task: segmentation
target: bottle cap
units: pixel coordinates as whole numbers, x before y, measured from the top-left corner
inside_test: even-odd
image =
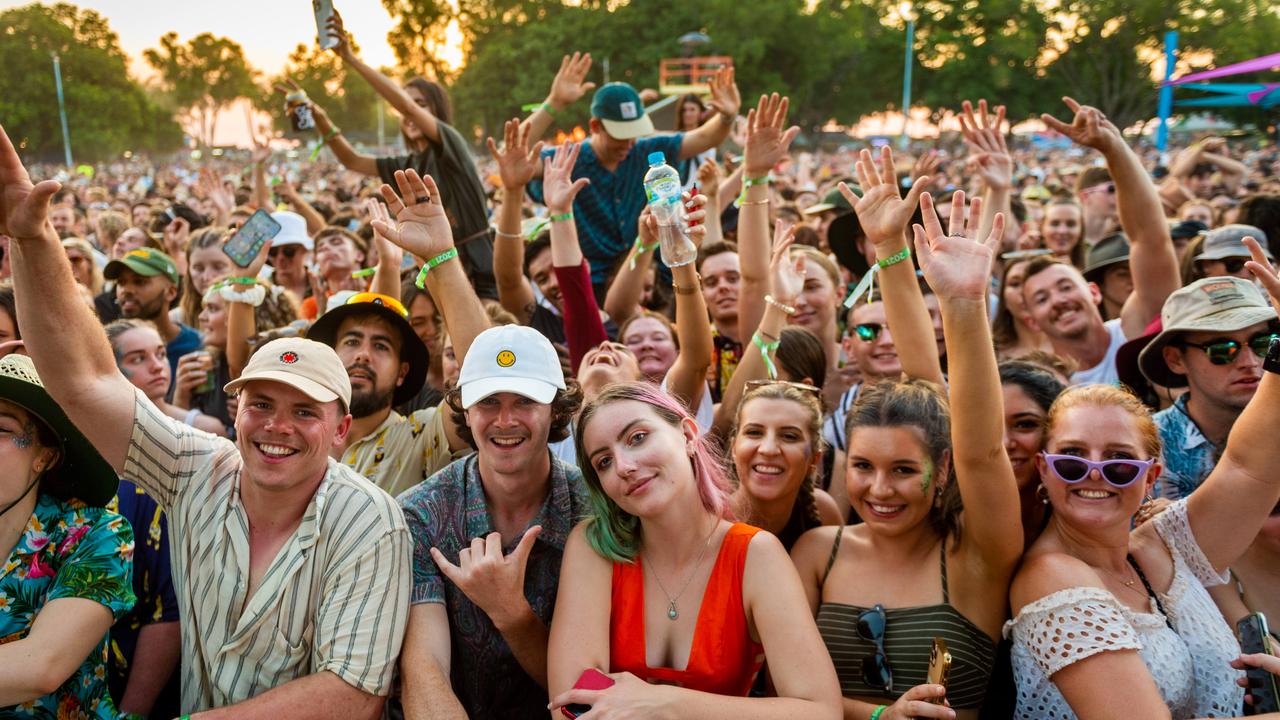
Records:
[[[663,164],[665,163],[665,155],[661,152],[651,152],[648,156],[648,161],[651,166]]]

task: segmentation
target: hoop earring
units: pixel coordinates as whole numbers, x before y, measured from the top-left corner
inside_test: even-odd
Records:
[[[1039,483],[1035,492],[1036,497],[1046,506],[1050,503],[1047,487],[1043,483]]]

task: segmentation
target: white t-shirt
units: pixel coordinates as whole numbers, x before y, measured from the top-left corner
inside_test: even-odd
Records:
[[[1115,384],[1119,382],[1118,370],[1116,366],[1116,357],[1119,349],[1128,339],[1125,335],[1119,318],[1115,318],[1104,323],[1109,335],[1109,343],[1105,357],[1101,362],[1090,368],[1077,371],[1071,377],[1071,385],[1102,384]]]

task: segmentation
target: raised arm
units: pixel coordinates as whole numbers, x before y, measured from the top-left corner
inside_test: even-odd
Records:
[[[112,350],[93,311],[80,298],[65,251],[48,218],[49,201],[62,185],[49,179],[34,186],[5,130],[0,126],[0,235],[9,236],[10,265],[18,307],[18,325],[23,328],[25,345],[49,393],[104,458],[118,471],[123,469],[133,429],[135,397],[135,387],[118,372]]]
[[[789,99],[775,94],[761,96],[756,107],[748,111],[741,176],[747,185],[739,211],[738,241],[740,268],[739,312],[739,337],[749,337],[759,324],[765,310],[763,296],[767,293],[770,251],[770,190],[768,182],[770,170],[786,157],[791,143],[799,132],[799,127],[784,128]]]
[[[719,70],[709,83],[711,95],[706,104],[717,113],[696,129],[687,133],[683,136],[680,154],[681,161],[695,156],[709,149],[717,147],[727,139],[732,129],[733,123],[741,104],[741,98],[734,79],[734,68],[724,67]]]
[[[256,336],[257,331],[254,307],[246,303],[229,300],[227,304],[227,341],[226,352],[230,378],[234,380],[238,378],[247,364],[250,354],[250,340]],[[260,249],[259,253],[247,268],[241,268],[233,263],[231,277],[246,281],[243,285],[232,280],[232,286],[236,288],[247,286],[249,281],[257,278],[268,259],[270,246],[269,242]],[[270,288],[265,289],[270,293]]]
[[[379,257],[370,289],[373,292],[395,298],[399,297],[401,282],[400,277],[404,254],[404,250],[392,242],[374,227],[374,247]],[[380,220],[386,223],[391,220],[387,208],[375,198],[370,197],[365,199],[364,206],[365,210],[371,220]]]
[[[1244,164],[1232,158],[1227,154],[1228,150],[1226,139],[1219,137],[1212,137],[1201,143],[1201,160],[1211,163],[1218,169],[1223,183],[1228,191],[1235,192],[1241,182],[1247,176],[1248,170]]]
[[[561,65],[554,78],[547,98],[532,114],[521,123],[524,138],[538,139],[544,136],[556,118],[554,114],[562,112],[596,87],[595,82],[586,82],[585,78],[593,62],[589,53],[574,52],[572,56],[567,55],[563,56]]]
[[[327,222],[318,210],[303,198],[294,186],[288,179],[284,178],[275,186],[275,190],[286,203],[305,220],[307,232],[314,236],[327,226]]]
[[[606,294],[603,310],[619,326],[639,311],[645,278],[652,264],[653,257],[659,246],[656,225],[647,207],[640,214],[637,224],[637,240],[629,251],[610,284]]]
[[[1067,124],[1049,115],[1041,115],[1046,124],[1079,144],[1099,150],[1105,158],[1115,186],[1119,221],[1130,242],[1130,267],[1133,280],[1133,291],[1121,310],[1121,322],[1126,336],[1132,338],[1141,335],[1152,319],[1158,316],[1167,297],[1181,286],[1178,261],[1157,191],[1137,156],[1125,142],[1119,130],[1095,108],[1083,106],[1068,97],[1063,100],[1075,114],[1072,124]]]
[[[358,153],[343,136],[341,129],[334,125],[323,108],[313,99],[307,99],[316,123],[316,131],[341,164],[348,169],[367,176],[378,177],[376,158]],[[276,92],[285,95],[294,92],[301,92],[298,86],[292,79],[275,85]]]
[[[407,121],[411,122],[421,130],[424,136],[438,145],[441,141],[438,119],[430,110],[415,103],[395,82],[361,60],[355,55],[344,27],[340,14],[335,10],[329,21],[328,31],[330,36],[338,41],[332,51],[349,67],[357,72],[381,96]]]
[[[571,370],[575,373],[586,352],[608,339],[590,284],[590,270],[581,251],[572,210],[575,197],[590,181],[584,178],[572,180],[572,171],[581,147],[581,143],[565,143],[556,149],[553,157],[544,160],[544,197],[550,216],[550,248],[552,263],[561,291],[561,304],[564,329],[569,348]]]
[[[718,162],[710,161],[705,163],[698,168],[698,187],[699,193],[707,196],[707,203],[710,208],[719,208],[719,195],[722,175]],[[721,213],[717,211],[708,212],[705,222],[706,232],[701,242],[702,246],[722,241],[724,236],[721,224]]]
[[[696,413],[703,397],[707,370],[712,363],[714,347],[710,322],[699,277],[692,263],[671,268],[675,294],[676,320],[675,325],[679,348],[675,362],[667,374],[666,383],[668,391],[683,402],[691,413]]]
[[[1250,544],[1280,497],[1280,473],[1276,472],[1273,454],[1276,427],[1280,427],[1280,379],[1275,372],[1264,372],[1259,388],[1231,429],[1223,455],[1205,482],[1188,499],[1188,516],[1196,539],[1205,555],[1219,572],[1234,563]],[[1280,307],[1280,277],[1266,259],[1257,240],[1249,237],[1245,241],[1253,258],[1246,266],[1268,290],[1273,307]]]
[[[983,185],[983,212],[978,230],[978,237],[987,237],[997,214],[1003,214],[1005,218],[1012,218],[1011,191],[1013,171],[1013,161],[1006,144],[1002,129],[1005,116],[1005,105],[997,106],[994,116],[989,115],[986,100],[981,98],[976,116],[972,104],[967,100],[963,102],[960,118],[963,139],[969,148],[968,164],[975,170]]]
[[[535,296],[529,282],[523,272],[525,250],[522,229],[522,204],[525,186],[533,176],[538,165],[543,143],[539,142],[529,149],[528,142],[532,132],[532,127],[517,120],[508,120],[504,127],[504,142],[501,150],[491,137],[487,141],[490,151],[498,164],[502,188],[502,199],[498,209],[497,231],[494,246],[493,268],[500,302],[503,308],[514,314],[522,324],[528,324],[535,307]]]
[[[374,229],[405,250],[427,261],[426,284],[442,315],[457,357],[464,358],[475,337],[489,326],[488,317],[457,258],[450,224],[445,214],[439,190],[433,178],[419,176],[415,170],[395,171],[397,190],[384,183],[379,190],[396,221],[374,220]],[[450,450],[458,450],[470,446],[458,435],[451,413],[445,413],[445,427],[450,440]]]
[[[929,178],[917,177],[905,198],[900,196],[891,149],[884,145],[878,167],[869,150],[863,149],[854,169],[864,194],[859,198],[842,182],[838,188],[853,206],[868,241],[873,244],[880,268],[877,272],[887,320],[906,376],[943,384],[943,379],[933,326],[911,260],[906,234],[907,226]],[[963,192],[957,192],[956,206],[963,203]],[[927,220],[930,209],[922,209]]]
[[[1008,583],[1024,546],[1018,489],[1004,443],[1002,393],[987,313],[990,268],[1003,236],[1004,215],[997,215],[986,239],[979,243],[977,229],[981,212],[981,199],[972,201],[973,208],[966,208],[961,192],[954,194],[949,232],[944,234],[928,193],[920,198],[924,225],[914,227],[916,252],[926,279],[939,298],[946,337],[964,340],[949,344],[949,395],[951,411],[952,459],[961,496],[967,507],[982,508],[982,520],[963,523],[963,537],[972,540],[993,582]]]

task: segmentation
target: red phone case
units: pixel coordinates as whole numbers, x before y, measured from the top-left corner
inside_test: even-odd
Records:
[[[608,688],[615,684],[613,680],[594,668],[589,668],[582,673],[573,687],[577,689],[600,690]],[[562,707],[562,715],[573,720],[591,709],[588,705],[575,704]]]

